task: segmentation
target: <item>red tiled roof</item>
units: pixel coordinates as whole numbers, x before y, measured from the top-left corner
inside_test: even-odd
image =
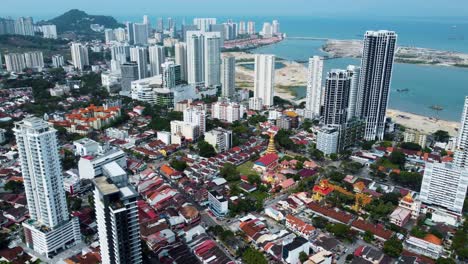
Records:
[[[390,239],[393,235],[393,231],[387,230],[382,226],[380,225],[374,225],[367,222],[363,220],[358,219],[358,220],[353,221],[352,226],[358,229],[365,231],[369,231],[375,235],[386,240]]]
[[[337,211],[333,209],[324,207],[318,204],[318,203],[313,202],[308,204],[308,208],[309,208],[314,211],[326,216],[334,219],[343,223],[347,224],[353,217],[352,215],[345,213],[341,211]]]
[[[267,166],[268,166],[274,162],[278,160],[278,155],[274,153],[269,153],[271,154],[267,154],[259,158],[255,163],[260,165]]]

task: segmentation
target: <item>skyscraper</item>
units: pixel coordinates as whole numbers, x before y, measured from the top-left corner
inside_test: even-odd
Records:
[[[347,113],[348,111],[348,118],[346,119],[350,120],[357,116],[356,114],[357,100],[358,90],[360,71],[360,67],[355,66],[350,64],[347,68],[348,73],[351,78],[351,82],[349,96],[348,108]]]
[[[190,107],[186,109],[185,109],[183,113],[183,121],[190,124],[195,125],[198,127],[198,135],[202,135],[205,133],[206,129],[206,111],[202,109],[199,109],[195,107]]]
[[[17,53],[9,53],[11,54],[6,54],[4,55],[5,59],[5,63],[6,65],[7,71],[12,72],[17,72],[15,73],[24,72],[22,71],[26,68],[26,64],[25,59],[23,54]]]
[[[161,65],[164,63],[165,59],[164,47],[162,46],[155,45],[149,47],[149,60],[151,72],[151,76],[153,76],[158,75],[162,73],[162,70]]]
[[[193,24],[197,26],[198,30],[205,32],[209,31],[209,26],[212,24],[216,24],[216,18],[194,18],[193,20]]]
[[[180,65],[181,75],[181,80],[187,82],[187,48],[186,43],[182,42],[180,42],[175,44],[175,63]]]
[[[309,58],[308,71],[307,84],[306,107],[306,113],[305,117],[311,119],[320,117],[320,113],[322,98],[322,87],[323,65],[323,58],[318,56],[314,56],[311,58]]]
[[[112,60],[119,61],[120,63],[124,63],[129,61],[130,57],[130,46],[127,44],[119,44],[121,43],[111,46],[111,56]]]
[[[162,33],[164,30],[164,19],[161,17],[157,19],[156,31],[160,33]]]
[[[231,98],[235,93],[235,57],[231,56],[227,56],[222,59],[221,74],[222,96],[225,97]]]
[[[139,74],[138,65],[139,64],[131,62],[133,63],[125,63],[121,65],[121,76],[122,74],[121,83],[121,91],[125,94],[129,95],[131,90],[131,82],[132,82],[139,79]]]
[[[32,52],[28,52],[24,53],[25,61],[27,69],[28,68],[35,69],[41,71],[44,66],[44,62],[43,53],[39,51],[36,51]]]
[[[421,185],[420,196],[422,202],[431,205],[439,206],[456,213],[456,214],[461,215],[463,210],[463,205],[466,194],[468,182],[468,170],[457,166],[451,163],[436,163],[426,162],[423,180]]]
[[[148,29],[148,25],[143,23],[134,23],[133,26],[134,41],[133,44],[138,45],[146,45],[148,42],[148,38],[149,34]]]
[[[73,64],[75,68],[81,71],[86,67],[84,66],[89,66],[88,48],[86,46],[79,43],[72,43],[71,48],[71,53]]]
[[[333,69],[327,74],[325,91],[324,98],[324,109],[323,120],[324,124],[329,125],[343,125],[347,120],[347,114],[349,95],[350,88],[351,82],[351,78],[346,70],[341,70]]]
[[[94,194],[95,207],[99,240],[100,252],[103,264],[126,263],[142,263],[140,233],[137,202],[138,198],[138,194],[132,186],[128,182],[128,178],[125,171],[115,161],[102,166],[103,176],[95,177],[93,181],[95,187]]]
[[[361,64],[360,79],[359,83],[357,113],[366,122],[365,137],[366,140],[373,140],[377,139],[382,140],[384,136],[386,113],[389,96],[389,92],[397,37],[396,33],[392,31],[381,30],[379,31],[369,31],[365,32],[363,54]]]
[[[44,25],[40,27],[44,38],[57,39],[57,34],[56,25]]]
[[[461,167],[466,168],[468,169],[468,96],[466,97],[465,98],[465,102],[461,118],[460,126],[459,128],[457,142],[456,149],[454,157],[454,162],[457,166]]]
[[[211,87],[220,86],[221,57],[220,59],[221,54],[220,47],[220,34],[217,32],[206,32],[204,40],[204,58],[205,72],[204,70],[205,76],[205,85]]]
[[[57,55],[53,55],[52,58],[52,64],[54,68],[57,68],[61,67],[65,65],[64,57],[62,55],[58,54]]]
[[[256,34],[255,23],[254,21],[248,21],[247,28],[247,32],[249,35]]]
[[[204,39],[203,35],[201,31],[188,31],[186,36],[187,46],[187,80],[189,84],[198,84],[204,82],[204,50],[203,52],[204,46]]]
[[[132,45],[135,44],[135,38],[134,31],[134,27],[132,22],[126,22],[126,31],[128,43]]]
[[[168,88],[173,88],[181,83],[181,69],[180,65],[176,64],[172,61],[167,61],[162,64],[162,69],[163,87]]]
[[[262,31],[259,33],[265,38],[271,38],[273,34],[273,30],[272,26],[269,22],[265,22],[263,25]]]
[[[19,35],[32,36],[34,36],[34,25],[32,17],[19,17],[15,22],[15,33]]]
[[[70,218],[67,207],[61,166],[59,157],[56,130],[50,127],[48,123],[40,118],[32,117],[16,123],[14,130],[18,147],[19,156],[30,218],[23,223],[26,244],[36,252],[50,258],[74,244],[79,243],[81,239],[79,223],[77,218]]]
[[[147,49],[144,47],[133,47],[131,48],[130,49],[130,54],[131,60],[132,62],[136,62],[138,66],[138,79],[142,79],[148,77],[148,66],[147,68],[148,60]]]
[[[241,35],[246,34],[247,30],[246,32],[246,25],[244,21],[240,21],[239,24],[238,34]]]
[[[273,35],[279,34],[280,32],[280,24],[277,20],[273,20],[272,23],[272,31]]]
[[[274,91],[275,79],[275,55],[259,54],[255,54],[255,69],[254,92],[254,97],[261,98],[264,106],[272,106],[273,104]]]

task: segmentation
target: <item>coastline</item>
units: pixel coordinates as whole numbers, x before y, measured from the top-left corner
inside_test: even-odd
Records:
[[[275,95],[283,99],[299,104],[305,101],[305,98],[297,99],[291,92],[292,87],[303,86],[307,86],[307,68],[301,63],[294,61],[289,61],[283,60],[284,67],[275,71]],[[395,109],[388,109],[387,114],[394,122],[402,125],[408,128],[418,130],[426,134],[430,134],[438,130],[445,130],[452,136],[456,136],[459,124],[458,122],[433,118],[426,116],[403,111]],[[243,52],[223,52],[221,56],[227,56],[231,55],[236,57],[236,87],[253,90],[254,80],[254,71],[246,68],[240,65],[247,60],[253,60],[254,54]]]

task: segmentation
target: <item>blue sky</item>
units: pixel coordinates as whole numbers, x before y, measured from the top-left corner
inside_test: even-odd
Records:
[[[315,16],[319,15],[328,16],[384,16],[391,17],[398,16],[419,17],[442,16],[468,16],[468,0],[462,0],[340,0],[205,0],[74,0],[0,0],[0,15],[16,17],[22,15],[30,15],[41,18],[50,18],[76,7],[91,14],[100,14],[120,16],[129,16],[147,14],[151,15],[178,16],[186,16],[209,15],[214,16],[233,15],[238,16],[245,15],[268,16]]]

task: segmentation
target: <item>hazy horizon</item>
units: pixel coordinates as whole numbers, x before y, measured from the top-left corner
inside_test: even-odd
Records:
[[[329,0],[325,1],[307,0],[293,0],[277,2],[276,0],[245,0],[229,1],[201,0],[197,1],[189,0],[155,1],[145,0],[119,1],[103,0],[99,1],[85,0],[78,2],[73,1],[53,0],[36,1],[32,0],[3,0],[0,16],[9,16],[13,17],[24,16],[31,16],[37,19],[49,19],[59,15],[71,9],[79,9],[94,15],[109,15],[117,17],[136,16],[146,14],[153,16],[211,16],[215,17],[226,16],[256,16],[260,17],[275,16],[296,16],[300,17],[309,16],[332,16],[364,18],[366,16],[373,17],[411,17],[416,18],[435,17],[468,18],[468,2],[464,0],[452,0],[448,3],[437,0],[392,0],[354,0],[351,5],[350,0]]]

